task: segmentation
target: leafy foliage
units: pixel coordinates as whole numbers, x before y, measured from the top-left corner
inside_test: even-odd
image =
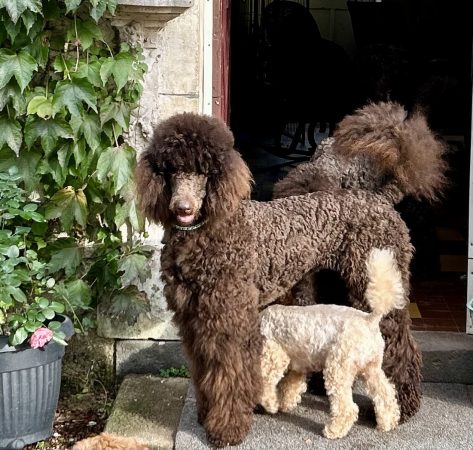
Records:
[[[149,307],[146,297],[138,287],[149,274],[147,262],[150,249],[140,243],[145,224],[131,195],[131,178],[136,162],[136,151],[124,142],[123,135],[128,129],[132,110],[136,107],[142,92],[142,80],[146,68],[139,48],[130,48],[127,44],[115,45],[98,24],[105,12],[114,14],[117,0],[0,0],[0,175],[2,214],[4,229],[0,231],[0,253],[5,269],[14,268],[5,279],[10,282],[15,272],[15,284],[0,286],[0,331],[11,333],[12,342],[20,343],[33,327],[26,311],[37,311],[36,317],[51,316],[52,304],[59,304],[74,317],[77,328],[93,322],[93,314],[99,302],[114,316],[132,321]],[[31,198],[35,201],[26,204],[8,197],[13,175],[7,171],[12,170],[22,199]],[[41,304],[35,300],[37,288],[41,290]],[[18,317],[25,313],[29,326]],[[20,206],[11,207],[11,200]],[[18,320],[9,321],[12,314]],[[19,304],[31,305],[22,309]]]
[[[190,378],[190,373],[189,369],[185,366],[178,367],[180,368],[173,367],[162,369],[161,368],[158,375],[164,378],[175,377]]]

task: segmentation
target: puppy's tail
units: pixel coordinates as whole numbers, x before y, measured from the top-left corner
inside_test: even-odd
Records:
[[[368,303],[372,310],[371,316],[373,320],[379,322],[380,319],[394,309],[402,309],[406,303],[404,290],[400,273],[392,250],[388,249],[380,249],[374,248],[371,251],[366,262],[368,278],[368,283],[365,295]]]
[[[422,198],[432,201],[438,200],[447,184],[445,173],[447,169],[447,164],[445,160],[446,145],[434,135],[430,129],[424,116],[419,110],[408,116],[407,112],[401,105],[391,102],[380,102],[369,104],[347,116],[340,122],[334,135],[336,145],[334,150],[340,154],[350,157],[358,155],[369,156],[381,175],[388,181],[386,185],[388,198],[395,203],[399,202],[404,196],[410,195],[418,199]]]

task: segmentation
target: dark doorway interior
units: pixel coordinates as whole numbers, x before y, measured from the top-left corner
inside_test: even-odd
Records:
[[[431,128],[448,142],[451,151],[449,155],[451,184],[441,203],[431,205],[407,199],[398,208],[409,226],[416,252],[412,267],[413,285],[411,314],[415,328],[454,331],[465,331],[469,174],[471,119],[471,85],[472,25],[467,2],[456,0],[448,3],[437,0],[387,0],[381,2],[359,1],[337,2],[337,10],[325,9],[323,0],[304,0],[297,2],[282,0],[233,0],[231,10],[230,121],[239,147],[254,173],[256,184],[253,197],[260,200],[270,200],[274,182],[283,177],[289,169],[312,155],[321,139],[330,134],[336,122],[346,114],[370,100],[396,100],[410,110],[421,105],[427,115]],[[352,40],[341,35],[348,27],[352,30]],[[337,25],[337,13],[342,17],[341,26]]]

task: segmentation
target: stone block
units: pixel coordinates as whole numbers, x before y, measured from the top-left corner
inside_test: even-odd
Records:
[[[119,379],[130,373],[137,374],[159,374],[160,370],[172,367],[179,367],[188,365],[183,352],[181,343],[178,341],[125,340],[116,342],[116,374]]]
[[[456,383],[473,384],[473,336],[462,333],[450,332],[417,331],[414,335],[422,351],[424,368],[423,369],[424,382],[433,382]]]
[[[174,439],[186,394],[189,380],[181,378],[169,378],[165,379],[157,377],[144,375],[128,375],[121,385],[105,430],[107,432],[129,437],[133,437],[144,443],[148,444],[152,450],[172,450],[174,446]]]

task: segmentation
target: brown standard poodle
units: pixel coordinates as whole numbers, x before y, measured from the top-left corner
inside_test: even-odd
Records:
[[[274,186],[273,198],[281,198],[321,191],[337,191],[341,189],[362,190],[373,192],[388,191],[393,184],[399,188],[391,198],[394,206],[407,195],[432,201],[437,200],[446,184],[445,172],[448,168],[444,158],[446,150],[445,144],[434,136],[427,124],[425,116],[419,111],[415,111],[410,117],[401,105],[391,102],[370,103],[343,119],[332,137],[323,141],[318,153],[309,162],[301,164],[289,172],[287,176]],[[383,366],[386,373],[395,383],[401,408],[401,422],[415,414],[420,406],[421,359],[410,333],[411,320],[406,310],[396,310],[384,318],[380,325],[386,344]],[[323,287],[330,282],[333,286],[333,278],[328,274],[314,270],[292,289],[292,299],[287,301],[304,305],[326,301],[323,297]],[[371,310],[365,299],[348,288],[347,305],[366,311]],[[339,270],[336,264],[333,269]]]
[[[136,173],[137,192],[141,208],[148,219],[163,225],[165,230],[161,260],[166,298],[191,363],[191,370],[197,396],[198,418],[205,428],[210,442],[218,446],[237,444],[245,438],[251,426],[253,410],[261,396],[260,354],[262,347],[259,311],[290,293],[291,288],[312,269],[335,268],[343,274],[354,298],[363,299],[367,280],[365,259],[373,247],[391,248],[400,268],[403,285],[407,293],[412,248],[406,226],[392,206],[393,198],[402,195],[394,182],[379,193],[343,190],[332,192],[320,192],[262,203],[248,200],[252,179],[248,168],[234,147],[233,135],[224,123],[214,118],[187,113],[170,117],[156,128],[151,145],[140,157]],[[407,327],[391,327],[395,331],[388,337],[392,346],[406,349],[397,363],[405,367],[403,383],[413,383],[412,392],[416,393],[418,364],[417,349]],[[404,313],[397,320],[407,320]]]

